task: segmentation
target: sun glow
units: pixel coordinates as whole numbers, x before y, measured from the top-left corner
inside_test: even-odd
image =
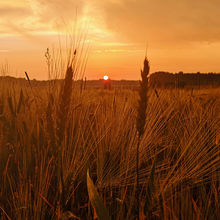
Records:
[[[108,80],[110,78],[106,75],[102,78],[104,78],[104,80]]]

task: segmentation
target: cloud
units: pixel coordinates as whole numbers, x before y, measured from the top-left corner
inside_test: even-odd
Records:
[[[36,34],[36,32],[50,32],[54,31],[59,25],[62,26],[64,25],[64,21],[68,22],[74,20],[74,17],[76,17],[76,10],[81,14],[82,5],[81,1],[77,1],[77,5],[74,0],[68,0],[64,1],[56,0],[22,0],[18,3],[16,0],[13,6],[8,2],[0,2],[0,12],[1,16],[0,23],[0,33],[2,34],[11,35],[23,32],[27,34],[31,32]]]
[[[139,43],[143,43],[147,41],[150,43],[159,44],[165,44],[169,45],[174,44],[182,44],[200,42],[215,42],[220,40],[220,1],[216,0],[212,0],[208,1],[204,0],[183,0],[179,1],[173,0],[156,0],[152,1],[148,0],[123,0],[117,1],[103,0],[101,4],[99,0],[93,0],[94,4],[96,4],[98,9],[103,13],[103,17],[106,22],[108,28],[115,32],[121,39]]]
[[[26,0],[14,2],[24,2],[18,5],[14,4],[14,6],[0,3],[0,12],[1,16],[0,25],[0,34],[18,34],[29,39],[33,38],[33,35],[42,34],[55,33],[57,30],[64,31],[68,29],[68,24],[72,25],[76,20],[79,21],[86,17],[91,21],[89,38],[95,39],[96,43],[107,42],[113,43],[118,42],[126,43],[126,47],[130,45],[128,49],[132,49],[131,43],[136,49],[143,48],[148,43],[150,47],[155,49],[175,47],[177,48],[190,47],[202,43],[215,43],[220,41],[220,0],[193,0],[180,0],[182,1],[171,0],[114,0]],[[80,22],[79,26],[83,27]]]
[[[23,6],[17,5],[19,6],[13,5],[15,6],[7,5],[1,5],[1,2],[0,5],[0,12],[1,16],[0,25],[0,33],[2,36],[7,35],[12,35],[16,34],[20,32],[25,32],[29,31],[34,28],[34,25],[31,25],[31,21],[33,18],[33,14],[32,10],[28,7],[27,6]]]
[[[31,7],[36,17],[38,17],[40,23],[47,23],[49,27],[50,26],[54,28],[57,26],[62,25],[66,22],[74,21],[76,18],[77,14],[81,15],[85,4],[83,0],[76,0],[78,1],[72,0],[64,0],[66,1],[60,0],[46,0],[48,1],[42,0],[29,0],[30,7]]]
[[[199,42],[215,42],[220,40],[220,0],[183,0],[179,1],[173,0],[137,0],[73,0],[22,0],[23,4],[15,5],[0,4],[1,22],[0,20],[1,33],[10,31],[6,24],[9,22],[14,25],[29,31],[51,31],[63,26],[65,22],[73,22],[77,15],[78,21],[84,16],[90,17],[98,26],[105,27],[111,32],[111,31],[122,41],[128,41],[142,44],[147,42],[155,44],[179,44]]]
[[[18,6],[20,7],[8,6],[0,6],[0,13],[2,18],[9,17],[7,18],[12,17],[14,18],[19,17],[19,18],[28,16],[32,14],[32,12],[25,7],[22,7]]]

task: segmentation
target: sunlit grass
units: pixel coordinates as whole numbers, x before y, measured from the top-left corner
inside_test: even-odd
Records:
[[[136,128],[136,113],[138,94],[136,90],[122,89],[113,89],[109,91],[91,88],[80,91],[77,87],[73,87],[72,96],[68,102],[69,108],[65,121],[65,127],[62,132],[62,142],[56,136],[58,125],[57,120],[60,116],[59,84],[55,85],[54,93],[50,93],[49,87],[35,87],[31,89],[29,85],[9,82],[6,83],[0,80],[0,179],[1,183],[0,196],[1,219],[9,217],[13,219],[57,219],[66,216],[76,216],[82,219],[94,219],[94,208],[91,204],[87,190],[86,173],[89,167],[91,177],[112,219],[134,219],[135,215],[136,156],[137,137]],[[145,214],[148,218],[169,219],[192,219],[219,218],[219,194],[220,168],[219,147],[216,143],[216,138],[220,131],[220,98],[218,90],[195,90],[192,96],[189,90],[158,90],[156,95],[154,90],[149,89],[149,93],[145,132],[140,143],[140,168],[139,172],[140,190],[140,205],[141,219]],[[147,209],[145,205],[151,195],[152,201]],[[58,175],[62,176],[61,183],[57,184]],[[62,160],[58,164],[57,157],[58,152]],[[155,167],[152,175],[152,167],[156,157]],[[149,179],[150,175],[153,180],[153,187]]]

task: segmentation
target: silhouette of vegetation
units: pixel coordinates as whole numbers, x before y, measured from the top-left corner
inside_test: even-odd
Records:
[[[206,87],[219,87],[220,85],[220,74],[209,73],[203,74],[199,72],[195,73],[186,73],[180,72],[176,74],[174,74],[167,72],[157,72],[150,75],[150,83],[151,87],[164,88],[186,88],[193,87],[197,88]]]
[[[47,81],[32,80],[26,72],[26,78],[17,79],[6,75],[0,78],[0,219],[42,219],[102,219],[116,219],[120,220],[137,218],[144,219],[220,219],[220,204],[219,200],[220,178],[220,150],[219,146],[220,126],[219,114],[220,110],[219,74],[186,74],[182,72],[175,74],[160,72],[149,75],[149,62],[145,60],[143,69],[141,87],[138,81],[117,81],[111,80],[111,89],[103,89],[103,81],[73,80],[77,70],[74,65],[67,65],[65,78]],[[200,88],[190,91],[186,88]],[[77,54],[73,53],[73,62]]]

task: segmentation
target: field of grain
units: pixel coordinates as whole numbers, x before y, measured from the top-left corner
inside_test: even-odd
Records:
[[[28,219],[98,219],[137,219],[136,184],[136,152],[138,141],[138,135],[136,127],[139,94],[136,89],[122,88],[114,88],[107,90],[86,86],[79,88],[71,81],[71,70],[67,71],[66,80],[58,84],[53,83],[42,86],[33,86],[33,82],[24,84],[0,79],[0,219],[14,219],[19,220]],[[148,98],[145,129],[140,142],[139,151],[139,219],[220,219],[220,147],[219,143],[220,127],[220,90],[216,89],[184,90],[185,89],[159,90],[148,89]]]

